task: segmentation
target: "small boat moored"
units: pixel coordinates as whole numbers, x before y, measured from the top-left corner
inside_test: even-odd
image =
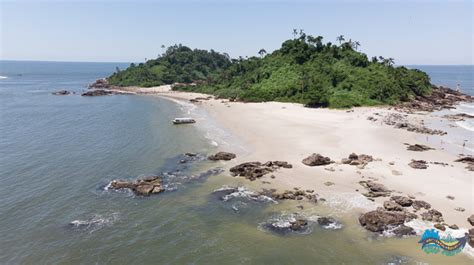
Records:
[[[197,122],[194,119],[190,118],[176,118],[172,120],[173,124],[189,124]]]

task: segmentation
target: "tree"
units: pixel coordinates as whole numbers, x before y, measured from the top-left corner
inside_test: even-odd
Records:
[[[357,50],[360,45],[361,44],[357,41],[356,40],[353,44],[354,49]]]
[[[344,40],[345,42],[345,39],[343,35],[341,35],[336,38],[336,40],[341,44]]]
[[[265,49],[263,49],[263,48],[259,50],[258,54],[262,57],[267,53]]]
[[[293,35],[295,39],[296,37],[298,34],[298,33],[297,29],[293,29]]]

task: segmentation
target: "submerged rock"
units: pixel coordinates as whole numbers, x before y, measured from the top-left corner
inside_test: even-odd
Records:
[[[69,95],[74,93],[66,90],[58,90],[60,91],[52,92],[52,95]]]
[[[305,217],[295,214],[285,215],[287,214],[282,214],[271,218],[267,221],[258,225],[263,229],[274,233],[283,235],[291,233],[301,233],[305,234],[312,231],[311,226],[312,222]]]
[[[110,90],[96,89],[94,90],[88,91],[83,93],[82,96],[100,96],[116,94],[114,92]]]
[[[375,232],[381,233],[385,231],[392,231],[397,227],[403,225],[407,221],[413,219],[413,216],[404,212],[397,212],[381,210],[375,210],[362,214],[359,218],[359,223],[366,229],[370,231]]]
[[[328,157],[325,157],[319,154],[313,153],[313,154],[302,160],[302,163],[308,166],[318,166],[327,165],[335,162]]]
[[[253,181],[257,179],[282,167],[285,168],[290,168],[293,166],[287,162],[279,161],[269,161],[263,164],[259,162],[248,162],[240,164],[229,169],[233,176],[240,176]]]
[[[224,152],[219,152],[215,154],[208,157],[209,160],[217,161],[219,160],[223,160],[227,161],[236,158],[236,155],[234,153]]]
[[[110,184],[110,188],[115,190],[122,189],[129,189],[133,191],[136,195],[143,196],[148,196],[152,194],[155,194],[163,192],[166,189],[162,186],[161,177],[157,176],[151,176],[135,181],[113,180]]]
[[[405,225],[399,225],[394,229],[389,232],[391,232],[396,236],[400,237],[405,236],[409,236],[416,235],[416,231],[411,227],[409,227]]]

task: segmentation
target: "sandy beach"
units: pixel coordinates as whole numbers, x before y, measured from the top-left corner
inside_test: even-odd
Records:
[[[380,183],[393,190],[392,194],[410,196],[429,202],[433,208],[443,213],[444,221],[449,225],[455,224],[462,228],[470,228],[467,218],[473,213],[474,196],[474,184],[472,180],[472,173],[465,169],[465,164],[454,162],[458,156],[440,148],[423,152],[408,151],[405,143],[430,145],[421,134],[391,127],[376,121],[370,121],[366,118],[377,113],[395,112],[385,107],[361,107],[350,110],[316,109],[306,108],[299,104],[270,102],[264,103],[245,103],[216,99],[211,99],[194,103],[204,109],[224,128],[242,140],[250,152],[243,154],[238,153],[240,149],[223,151],[237,152],[237,158],[225,164],[229,167],[243,162],[254,161],[284,160],[292,164],[293,169],[282,169],[274,173],[275,179],[265,176],[257,181],[267,181],[272,183],[272,187],[284,190],[296,187],[304,189],[313,189],[323,196],[328,198],[342,194],[354,201],[355,206],[361,200],[367,200],[360,194],[365,191],[358,181],[371,180]],[[186,101],[207,95],[151,88],[140,92]],[[375,160],[361,169],[355,166],[340,163],[341,159],[348,157],[351,153],[372,155]],[[317,153],[330,158],[337,163],[324,166],[308,167],[300,161],[313,153]],[[428,169],[414,169],[408,165],[412,159],[428,161]],[[374,202],[368,201],[368,205],[372,205],[373,209],[382,205],[387,198],[379,197]],[[409,119],[420,119],[420,115],[411,114]],[[435,164],[429,162],[442,162],[448,165]],[[335,183],[331,185],[325,185],[329,182]],[[465,154],[473,154],[466,150]],[[451,195],[455,199],[447,199]]]

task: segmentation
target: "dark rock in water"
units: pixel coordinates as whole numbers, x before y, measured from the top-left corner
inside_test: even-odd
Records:
[[[464,113],[459,113],[455,114],[451,114],[445,115],[442,117],[452,121],[465,121],[467,119],[473,119],[474,117],[473,115],[471,115]]]
[[[209,160],[217,161],[218,160],[223,160],[227,161],[236,158],[236,155],[234,153],[224,152],[219,152],[215,154],[208,157]]]
[[[416,210],[420,210],[422,208],[427,209],[427,210],[431,208],[431,205],[428,203],[424,201],[420,200],[415,200],[414,202],[413,200],[412,207]]]
[[[411,160],[413,161],[409,163],[409,167],[410,166],[415,169],[427,169],[428,167],[427,162],[423,160]]]
[[[412,151],[420,151],[418,152],[432,150],[434,149],[430,147],[425,145],[419,144],[416,144],[412,145],[408,145],[407,150]]]
[[[318,224],[324,228],[329,228],[338,229],[342,227],[342,225],[335,219],[331,217],[319,217],[317,220]]]
[[[93,83],[88,86],[89,89],[108,89],[110,86],[108,82],[104,77],[103,79],[99,79],[97,80]]]
[[[72,94],[72,92],[65,90],[58,90],[60,91],[53,92],[52,95],[68,95]]]
[[[473,227],[474,225],[474,214],[473,214],[467,218],[467,220]]]
[[[354,165],[359,167],[360,168],[364,168],[368,163],[373,161],[374,160],[372,156],[364,154],[356,155],[358,154],[352,153],[348,156],[348,158],[341,159],[341,163],[344,164]]]
[[[198,156],[197,155],[197,153],[185,153],[185,156],[192,157]]]
[[[470,156],[464,156],[466,157],[462,157],[454,161],[457,162],[465,163],[467,164],[466,169],[468,169],[470,171],[474,171],[474,157]]]
[[[110,95],[114,94],[114,92],[109,90],[102,90],[98,89],[100,90],[94,90],[88,91],[82,94],[82,96],[99,96]]]
[[[392,201],[385,201],[383,204],[384,208],[389,211],[403,211],[403,207],[397,203]]]
[[[145,178],[135,181],[113,180],[110,184],[110,189],[129,189],[133,191],[136,195],[143,196],[148,196],[152,194],[155,194],[163,192],[165,190],[162,184],[161,178],[158,176],[153,176]]]
[[[441,87],[434,87],[429,95],[420,96],[416,96],[413,100],[398,105],[397,107],[401,110],[409,112],[418,111],[426,111],[430,112],[447,108],[454,108],[455,105],[461,102],[473,102],[473,97],[451,89],[445,87],[439,86]]]
[[[394,229],[390,231],[396,236],[400,236],[399,237],[403,236],[407,236],[416,235],[416,233],[414,229],[410,227],[403,225],[399,225],[401,226],[398,226]]]
[[[281,193],[277,193],[276,190],[266,190],[264,189],[261,193],[274,199],[275,200],[302,200],[305,198],[309,201],[315,203],[317,203],[318,199],[316,194],[312,194],[302,190],[296,189],[298,190],[287,190]]]
[[[269,161],[264,164],[257,162],[248,162],[240,164],[229,169],[233,176],[240,176],[248,179],[252,181],[276,170],[282,167],[286,168],[290,168],[292,166],[289,163],[280,161]]]
[[[308,225],[308,221],[304,219],[297,219],[293,221],[290,221],[290,229],[294,231],[297,231],[304,230],[307,225]]]
[[[275,233],[285,235],[283,234],[296,233],[306,233],[311,232],[311,223],[308,219],[303,216],[297,215],[280,215],[275,217],[274,217],[264,223],[260,224],[260,227],[264,228],[264,229]]]
[[[472,247],[474,248],[474,228],[472,228],[468,230],[468,235],[469,239],[468,244]]]
[[[313,153],[313,154],[302,160],[302,163],[308,166],[318,166],[327,165],[335,162],[328,157],[325,157],[319,154]]]
[[[403,212],[396,212],[381,210],[375,210],[363,214],[359,217],[359,221],[361,225],[369,231],[383,233],[381,232],[389,230],[392,228],[398,226],[403,225],[405,221],[411,220],[414,217]]]
[[[412,205],[413,203],[413,199],[412,201],[409,197],[401,196],[391,196],[393,197],[389,198],[398,204],[404,207],[408,207]]]
[[[438,222],[439,223],[444,222],[442,215],[442,213],[434,209],[430,209],[429,211],[422,213],[421,214],[422,220],[430,221],[434,222]]]

